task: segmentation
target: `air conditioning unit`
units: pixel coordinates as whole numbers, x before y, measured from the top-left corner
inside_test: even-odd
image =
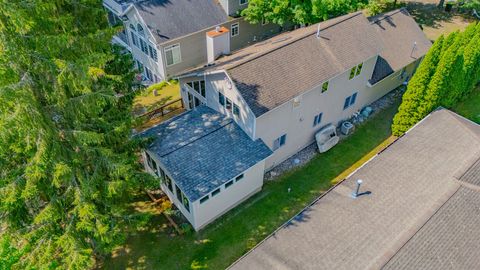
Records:
[[[316,133],[315,137],[320,154],[321,153],[323,153],[327,151],[337,144],[339,142],[339,138],[337,135],[335,126],[331,124],[328,124],[328,125],[324,127],[319,131]]]
[[[351,122],[347,121],[344,121],[341,125],[340,131],[341,129],[342,134],[347,135],[348,135],[353,131],[354,127],[354,126]]]

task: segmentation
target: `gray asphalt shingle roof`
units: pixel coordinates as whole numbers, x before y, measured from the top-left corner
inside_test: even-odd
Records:
[[[250,60],[229,68],[228,72],[247,103],[257,117],[270,110],[311,89],[325,81],[347,70],[380,53],[382,47],[382,43],[378,34],[361,12],[356,12],[320,23],[320,38],[316,38],[317,25],[311,26],[306,34],[302,37]]]
[[[154,137],[155,139],[148,148],[150,152],[155,153],[165,168],[179,187],[192,202],[202,197],[242,173],[249,168],[271,155],[272,151],[259,139],[254,141],[231,119],[206,106],[201,106],[167,121],[142,133],[141,137]]]
[[[473,269],[480,264],[480,186],[463,182],[467,179],[480,179],[480,172],[476,165],[480,157],[480,126],[444,109],[434,112],[403,136],[284,226],[233,265],[232,269],[376,269],[384,267],[388,269]],[[355,199],[351,197],[357,179],[363,179],[362,192],[372,192]]]
[[[215,0],[147,0],[137,2],[134,4],[139,14],[143,19],[154,36],[157,43],[162,43],[169,40],[199,31],[203,29],[217,25],[227,21],[229,18],[219,3]]]
[[[384,46],[382,51],[379,56],[370,83],[374,84],[396,71],[397,71],[423,56],[428,51],[431,46],[431,42],[426,37],[423,32],[405,8],[403,8],[369,18],[376,31],[378,32]],[[416,43],[414,50],[414,43]]]

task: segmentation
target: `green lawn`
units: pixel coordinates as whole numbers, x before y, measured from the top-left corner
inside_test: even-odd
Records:
[[[375,116],[362,126],[350,137],[325,154],[319,155],[304,167],[286,174],[278,181],[266,183],[262,191],[245,202],[199,233],[194,233],[184,236],[177,236],[165,234],[165,219],[161,216],[156,216],[151,222],[151,227],[141,231],[132,232],[128,238],[126,244],[105,261],[104,267],[108,269],[123,269],[127,268],[138,269],[223,269],[229,265],[322,193],[332,186],[336,177],[375,148],[390,136],[390,129],[391,121],[397,109],[398,103]],[[286,192],[291,186],[291,193]]]
[[[463,116],[475,122],[480,124],[480,86],[479,86],[467,97],[463,101],[458,103],[453,109],[454,111]]]

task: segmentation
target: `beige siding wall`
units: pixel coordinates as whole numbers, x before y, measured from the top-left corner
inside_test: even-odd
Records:
[[[231,82],[230,84],[232,87],[228,86],[227,80],[230,81],[225,72],[218,72],[220,73],[211,74],[204,76],[195,77],[195,76],[183,78],[180,79],[180,85],[192,81],[205,79],[206,83],[206,99],[203,99],[206,105],[219,112],[228,115],[233,118],[236,122],[245,132],[249,137],[253,138],[255,117],[246,103],[238,91]],[[240,112],[239,116],[234,115],[231,111],[225,109],[219,102],[219,91],[234,103],[239,106]],[[181,92],[183,101],[188,105],[187,89],[183,88]]]
[[[169,77],[173,76],[189,68],[200,66],[207,63],[207,53],[206,32],[216,29],[212,27],[180,38],[178,38],[161,44],[162,50],[162,56],[164,60],[163,48],[176,44],[180,44],[181,56],[182,62],[166,67],[166,76]],[[231,37],[230,42],[232,52],[239,49],[276,34],[281,31],[281,27],[272,24],[268,24],[263,26],[261,24],[253,25],[245,21],[242,18],[234,19],[221,25],[231,30],[231,24],[239,23],[239,36]]]
[[[381,97],[401,84],[402,80],[397,76],[400,73],[393,74],[373,87],[368,87],[367,83],[372,74],[376,58],[374,57],[364,62],[362,73],[356,78],[349,80],[350,69],[330,80],[328,92],[321,93],[321,85],[300,96],[300,106],[293,108],[293,101],[290,101],[257,118],[256,123],[256,137],[262,138],[267,145],[272,148],[274,140],[284,134],[287,134],[286,144],[275,151],[273,155],[266,161],[266,166],[267,170],[280,163],[314,141],[314,134],[325,125],[329,123],[336,125],[341,121],[349,117],[355,112],[359,110]],[[355,104],[343,111],[345,99],[349,96],[356,92],[358,92]],[[314,118],[318,113],[323,113],[322,121],[318,126],[313,126]],[[413,71],[414,64],[409,66],[409,72]]]
[[[265,167],[265,162],[261,161],[244,172],[244,178],[227,188],[223,185],[219,194],[213,197],[211,197],[204,203],[200,204],[200,200],[198,200],[193,203],[194,225],[195,230],[198,230],[210,223],[220,216],[236,206],[257,192],[261,190],[263,183],[263,178]]]
[[[228,0],[228,14],[232,16],[239,16],[240,11],[248,7],[248,3],[242,5],[240,4],[240,0]]]

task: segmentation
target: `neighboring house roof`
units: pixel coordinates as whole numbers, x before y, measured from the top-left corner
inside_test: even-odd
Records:
[[[162,43],[172,39],[190,34],[201,30],[210,27],[226,22],[229,18],[219,3],[215,0],[148,0],[146,1],[135,2],[134,6],[152,33],[157,43]]]
[[[254,141],[230,118],[206,106],[200,106],[181,115],[171,119],[142,133],[141,137],[155,137],[154,141],[147,149],[156,154],[165,168],[179,187],[192,202],[202,197],[242,173],[249,168],[271,155],[272,151],[259,139]]]
[[[440,109],[431,114],[382,152],[283,226],[233,265],[231,269],[377,269],[383,268],[388,269],[476,269],[480,263],[480,177],[480,126],[446,109]],[[351,195],[355,188],[357,179],[364,180],[360,192],[371,192],[354,199]]]
[[[379,81],[425,55],[431,46],[431,42],[426,37],[415,21],[410,15],[406,9],[403,8],[398,10],[393,11],[369,18],[372,24],[379,34],[384,45],[383,49],[377,61],[370,83],[374,84]]]
[[[309,27],[306,36],[255,58],[228,69],[228,73],[235,83],[237,88],[253,112],[257,117],[331,78],[347,70],[380,53],[382,46],[379,36],[360,11],[320,23],[320,38],[316,38],[317,26]]]

